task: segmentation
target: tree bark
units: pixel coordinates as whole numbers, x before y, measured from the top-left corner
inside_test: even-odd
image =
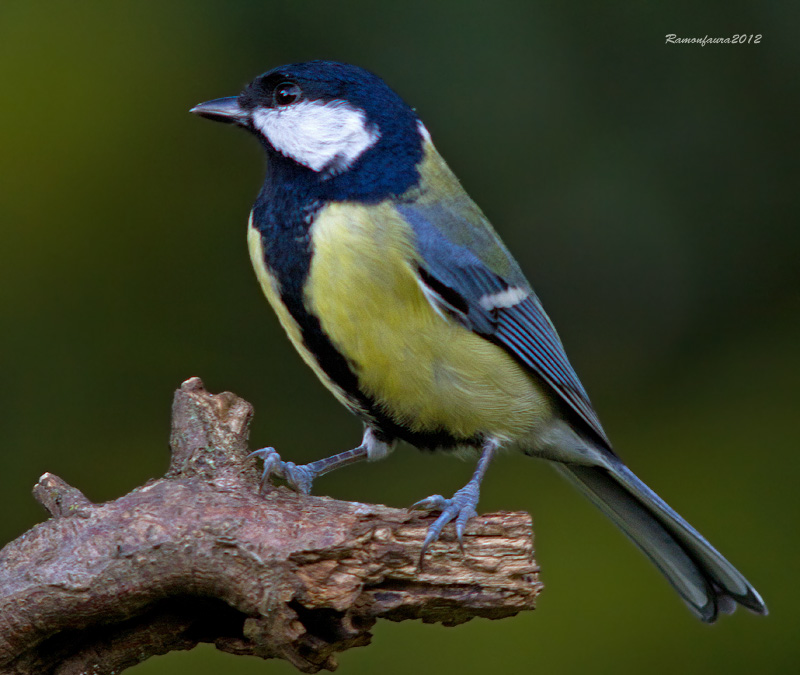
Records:
[[[526,513],[499,513],[472,518],[467,529],[464,554],[458,550],[450,525],[426,555],[424,569],[417,568],[420,546],[432,517],[416,512],[299,494],[282,487],[259,492],[259,472],[254,459],[248,459],[247,437],[252,407],[231,393],[209,395],[198,378],[191,378],[176,392],[173,408],[170,469],[164,478],[152,481],[113,502],[93,505],[81,492],[50,473],[43,474],[33,493],[52,516],[0,550],[0,673],[69,675],[117,673],[151,656],[210,642],[225,652],[286,659],[304,673],[336,668],[335,652],[369,643],[371,627],[379,617],[395,621],[413,619],[455,625],[475,617],[502,618],[533,607],[541,586],[533,554],[531,520]]]

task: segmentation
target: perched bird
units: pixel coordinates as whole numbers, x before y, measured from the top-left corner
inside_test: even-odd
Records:
[[[476,514],[480,484],[496,451],[511,447],[552,462],[648,556],[699,618],[712,623],[720,611],[731,612],[737,602],[759,614],[768,612],[756,590],[714,547],[627,468],[614,451],[583,387],[568,360],[555,329],[519,267],[477,205],[471,200],[433,145],[427,129],[412,109],[374,73],[338,62],[314,61],[278,67],[258,77],[239,95],[200,103],[190,111],[203,117],[240,126],[255,135],[267,153],[267,175],[250,216],[248,234],[250,256],[263,291],[299,354],[338,400],[364,421],[365,431],[359,447],[303,466],[284,461],[272,447],[255,452],[264,459],[264,477],[281,476],[295,489],[308,493],[315,477],[358,460],[383,458],[402,440],[424,450],[474,449],[480,454],[473,478],[450,499],[434,494],[414,506],[442,513],[429,528],[419,559],[453,519],[460,542],[467,520]]]

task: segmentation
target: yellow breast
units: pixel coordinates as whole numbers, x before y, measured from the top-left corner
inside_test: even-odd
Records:
[[[553,415],[548,400],[535,381],[500,348],[436,312],[424,296],[416,276],[417,255],[410,228],[388,204],[369,207],[346,203],[329,205],[316,217],[312,230],[313,256],[304,300],[338,350],[354,364],[361,388],[382,406],[393,419],[417,432],[445,430],[459,438],[488,433],[505,440],[516,440]]]

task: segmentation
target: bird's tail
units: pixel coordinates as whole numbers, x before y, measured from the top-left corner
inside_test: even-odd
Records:
[[[707,622],[714,622],[720,611],[730,614],[738,603],[759,614],[767,614],[766,606],[758,593],[737,569],[729,562],[701,535],[621,462],[615,462],[610,468],[554,463],[561,472],[581,489],[654,563],[680,595],[695,615]]]

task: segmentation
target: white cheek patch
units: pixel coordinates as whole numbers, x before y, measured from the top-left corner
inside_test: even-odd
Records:
[[[302,101],[293,105],[279,108],[256,109],[253,114],[253,123],[278,152],[317,172],[324,171],[331,175],[342,172],[351,166],[361,155],[378,141],[381,135],[377,126],[368,124],[363,110],[354,107],[343,101]]]
[[[517,287],[511,287],[502,291],[482,296],[479,301],[482,308],[487,311],[498,309],[504,309],[512,307],[519,303],[528,297],[528,292],[525,288]]]

